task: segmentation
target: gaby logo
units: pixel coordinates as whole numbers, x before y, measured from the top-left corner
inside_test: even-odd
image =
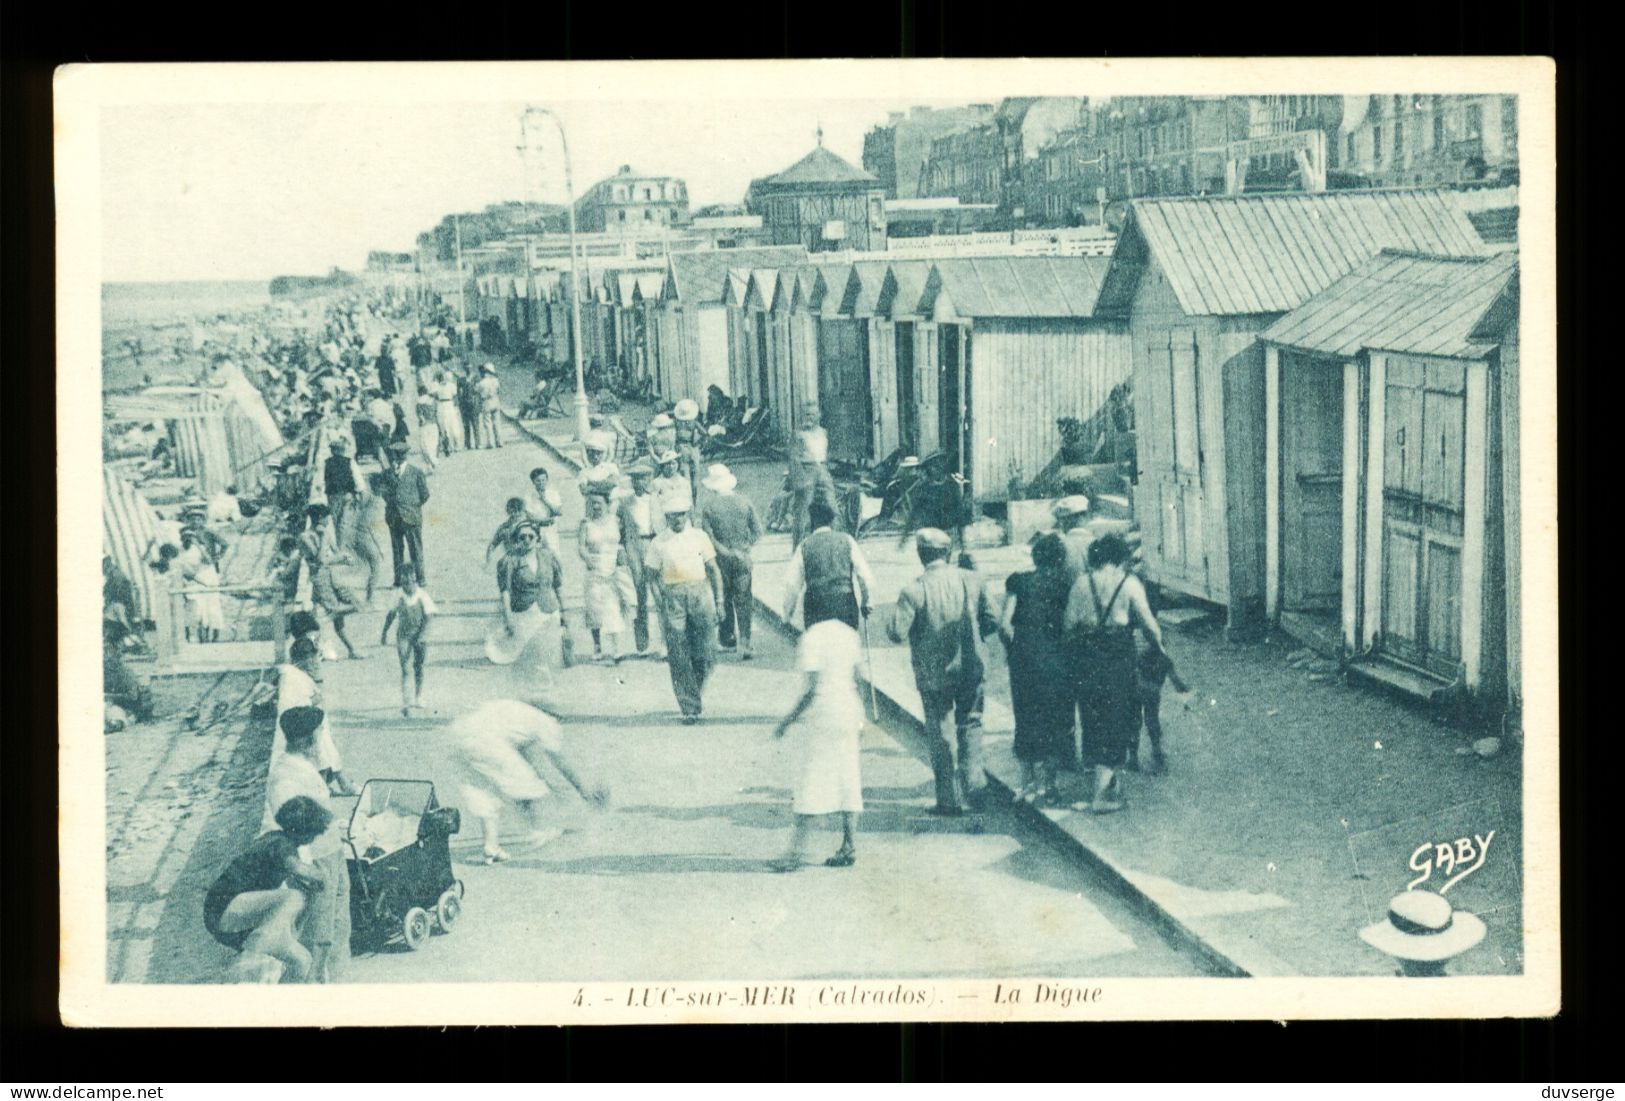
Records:
[[[1483,836],[1476,834],[1445,842],[1425,842],[1413,851],[1409,860],[1409,867],[1420,874],[1406,885],[1411,889],[1428,882],[1437,872],[1441,878],[1435,889],[1442,895],[1458,882],[1480,869],[1486,860],[1489,847],[1497,831],[1491,830]]]

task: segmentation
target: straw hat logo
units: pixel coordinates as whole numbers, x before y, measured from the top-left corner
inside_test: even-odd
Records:
[[[1397,959],[1429,963],[1446,961],[1477,945],[1487,935],[1483,920],[1468,912],[1454,909],[1444,897],[1429,890],[1409,890],[1391,900],[1386,918],[1360,930],[1360,937],[1374,947]]]

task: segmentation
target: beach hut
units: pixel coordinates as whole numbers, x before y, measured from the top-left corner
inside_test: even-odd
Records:
[[[1130,377],[1132,365],[1126,322],[1096,317],[1096,304],[1108,260],[1102,257],[992,257],[939,260],[932,265],[919,296],[911,306],[902,294],[890,294],[889,308],[900,317],[929,318],[929,327],[913,322],[914,386],[909,398],[917,436],[947,457],[950,468],[967,479],[977,501],[1005,501],[1012,476],[1028,482],[1054,460],[1062,447],[1057,419],[1070,415],[1086,421],[1104,409],[1113,389]],[[914,276],[904,272],[898,290]]]
[[[1128,321],[1133,346],[1137,468],[1133,510],[1142,529],[1147,572],[1163,587],[1227,607],[1232,628],[1260,626],[1265,614],[1265,389],[1263,348],[1257,334],[1388,246],[1451,255],[1482,255],[1486,250],[1459,204],[1439,190],[1401,190],[1135,200],[1131,205],[1102,287],[1096,315]]]
[[[661,295],[659,379],[663,396],[674,400],[684,397],[703,398],[710,384],[737,393],[728,310],[722,299],[732,272],[747,272],[758,267],[777,267],[806,261],[806,252],[797,245],[755,249],[721,249],[671,255]]]
[[[1444,256],[1385,249],[1263,331],[1266,382],[1265,593],[1267,613],[1305,641],[1336,647],[1358,671],[1424,697],[1456,687],[1472,694],[1516,696],[1518,600],[1516,498],[1517,254]]]
[[[930,274],[930,263],[901,261],[890,264],[875,307],[876,316],[884,319],[890,330],[895,398],[889,400],[895,410],[895,445],[906,454],[923,455],[936,450],[938,439],[935,357],[921,354],[926,346],[937,340],[935,322],[920,312],[925,286]]]

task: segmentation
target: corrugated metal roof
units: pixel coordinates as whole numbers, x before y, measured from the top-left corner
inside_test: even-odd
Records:
[[[666,296],[691,304],[708,304],[720,302],[728,272],[734,268],[775,267],[805,262],[807,254],[800,246],[775,246],[773,247],[703,250],[694,252],[673,254],[671,258],[671,280],[666,290]]]
[[[888,267],[888,275],[878,306],[878,311],[892,316],[921,314],[921,302],[930,273],[931,263],[924,260],[913,261],[894,261]]]
[[[1517,273],[1517,253],[1501,253],[1491,256],[1436,256],[1400,250],[1385,250],[1281,318],[1260,336],[1267,342],[1347,359],[1369,349],[1407,354],[1480,359],[1487,347],[1472,336],[1476,327]]]
[[[922,312],[934,310],[939,296],[945,293],[957,315],[968,317],[1092,318],[1110,257],[1045,257],[985,257],[941,260],[934,263],[919,301]]]
[[[1423,189],[1383,191],[1134,200],[1125,236],[1138,236],[1161,267],[1187,315],[1271,314],[1292,310],[1386,247],[1450,256],[1480,256],[1488,251],[1463,210],[1445,191]],[[1142,261],[1143,252],[1120,246],[1103,295],[1103,310],[1126,311],[1138,275],[1130,270]]]
[[[851,271],[843,295],[840,309],[843,314],[862,317],[872,316],[876,311],[889,264],[885,261],[854,261],[851,265]]]

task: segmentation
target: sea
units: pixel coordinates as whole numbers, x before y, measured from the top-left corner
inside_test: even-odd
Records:
[[[110,282],[102,285],[102,316],[104,329],[179,321],[262,307],[270,302],[269,281],[249,281]]]

